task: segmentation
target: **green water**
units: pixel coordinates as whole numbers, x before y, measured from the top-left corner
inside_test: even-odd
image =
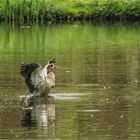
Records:
[[[68,140],[139,140],[140,138],[140,71],[140,25],[132,25],[112,24],[114,25],[100,24],[96,25],[92,24],[80,24],[70,24],[50,25],[40,26],[34,25],[30,27],[26,28],[16,26],[4,25],[0,24],[0,140],[4,139],[9,140],[13,139],[28,140]],[[23,80],[19,73],[19,64],[21,61],[28,62],[35,62],[44,66],[47,62],[49,58],[56,58],[58,67],[55,72],[56,74],[56,86],[51,95],[54,101],[48,105],[43,105],[35,107],[31,114],[31,118],[26,120],[22,115],[19,103],[20,96],[25,95],[27,90]]]

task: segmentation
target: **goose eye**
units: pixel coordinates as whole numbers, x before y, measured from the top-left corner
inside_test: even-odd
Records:
[[[50,67],[54,67],[54,65],[52,64],[50,64]]]

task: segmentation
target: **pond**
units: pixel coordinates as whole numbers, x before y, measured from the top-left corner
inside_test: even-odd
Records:
[[[24,26],[16,26],[1,24],[0,29],[1,34],[0,37],[0,140],[4,139],[8,140],[12,139],[29,140],[37,139],[35,140],[67,140],[65,139],[74,140],[133,140],[131,139],[140,140],[140,55],[140,26],[136,24],[130,25],[131,24],[125,25],[119,23],[113,24],[82,24],[77,23],[73,24],[40,25]],[[50,95],[53,101],[50,104],[37,106],[32,113],[29,119],[23,117],[20,106],[20,96],[25,95],[27,89],[22,78],[19,73],[20,65],[20,61],[29,62],[35,62],[44,66],[50,58],[56,58],[58,67],[55,71],[56,77],[56,86],[52,91]]]

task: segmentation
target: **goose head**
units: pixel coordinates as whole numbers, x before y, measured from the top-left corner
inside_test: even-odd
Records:
[[[47,73],[51,72],[56,68],[55,63],[56,63],[55,59],[51,59],[50,61],[49,59],[47,66],[46,65]]]

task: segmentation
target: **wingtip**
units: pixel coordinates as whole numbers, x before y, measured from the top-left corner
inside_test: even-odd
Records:
[[[52,63],[56,63],[56,62],[55,58],[51,59],[47,62]]]
[[[25,63],[21,61],[22,62],[18,62],[22,65],[25,64]]]

